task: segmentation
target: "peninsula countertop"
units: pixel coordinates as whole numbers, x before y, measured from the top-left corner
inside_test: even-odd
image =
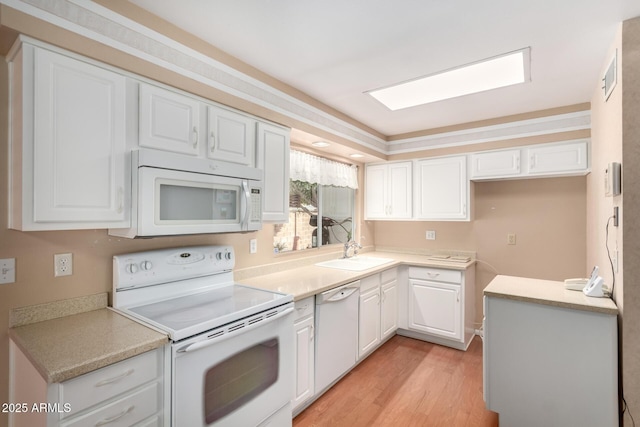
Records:
[[[241,283],[265,289],[294,295],[294,302],[305,298],[400,265],[407,265],[421,267],[439,268],[463,271],[476,263],[475,258],[465,262],[437,259],[427,255],[376,251],[363,254],[368,257],[389,258],[391,261],[382,265],[362,271],[351,271],[318,266],[314,264],[306,265],[297,268],[285,269],[281,271],[238,280]]]
[[[168,342],[167,335],[153,330],[106,307],[106,294],[104,294],[105,307],[13,327],[9,329],[9,336],[19,349],[23,352],[45,380],[49,383],[58,383],[160,347]]]
[[[602,298],[588,297],[581,291],[566,290],[564,282],[498,275],[490,282],[484,290],[484,295],[487,296],[535,303],[567,308],[615,315],[618,314],[618,308],[612,299],[607,297]]]

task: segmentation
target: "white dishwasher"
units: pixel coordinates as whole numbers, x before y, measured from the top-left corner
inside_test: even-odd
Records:
[[[358,314],[360,281],[355,281],[316,295],[315,336],[315,393],[318,394],[324,391],[355,365],[357,357],[358,341]]]

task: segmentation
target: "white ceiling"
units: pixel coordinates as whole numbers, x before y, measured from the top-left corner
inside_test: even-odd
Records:
[[[524,1],[502,0],[348,0],[180,0],[129,0],[226,52],[386,135],[393,135],[556,107],[589,102],[600,81],[610,47],[621,22],[640,15],[640,0],[538,0]],[[519,49],[531,46],[531,82],[487,92],[393,112],[388,110],[363,92]]]

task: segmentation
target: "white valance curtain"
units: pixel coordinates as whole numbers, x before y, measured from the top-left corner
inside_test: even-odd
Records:
[[[340,187],[358,188],[357,173],[357,167],[354,165],[349,165],[305,153],[299,151],[291,150],[290,155],[290,179],[315,183],[322,185],[328,185]]]

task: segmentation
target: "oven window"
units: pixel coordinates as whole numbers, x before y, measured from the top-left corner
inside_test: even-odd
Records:
[[[278,377],[279,357],[279,344],[277,339],[270,339],[245,350],[221,362],[207,371],[205,375],[204,392],[204,415],[206,424],[210,424],[239,408],[276,382]]]
[[[160,206],[159,219],[163,221],[237,222],[239,212],[237,203],[239,191],[235,187],[221,188],[211,188],[203,187],[160,184],[159,193],[159,202]]]

